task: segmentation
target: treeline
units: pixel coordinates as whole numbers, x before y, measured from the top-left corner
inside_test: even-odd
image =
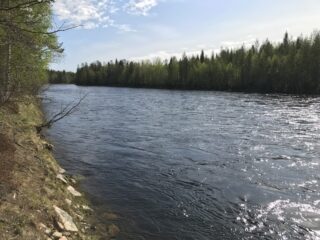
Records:
[[[67,84],[74,83],[75,79],[75,74],[74,72],[66,71],[62,71],[48,70],[48,78],[50,83],[55,84]]]
[[[320,32],[314,32],[310,37],[299,37],[295,40],[289,38],[288,33],[286,33],[281,43],[274,44],[267,40],[261,44],[257,43],[248,48],[242,47],[235,50],[229,49],[222,49],[220,53],[209,57],[205,55],[203,51],[197,56],[188,57],[184,54],[180,60],[174,57],[167,61],[156,60],[156,61],[131,62],[123,60],[106,63],[97,62],[89,64],[86,63],[79,66],[72,82],[79,85],[114,86],[155,88],[177,89],[222,90],[231,91],[293,93],[294,94],[320,94]],[[68,81],[73,78],[71,76]]]
[[[0,3],[0,104],[20,96],[27,94],[36,94],[43,84],[47,79],[47,69],[49,63],[55,55],[62,52],[61,46],[57,43],[57,39],[55,33],[61,30],[52,28],[52,18],[51,5],[54,0],[1,0]]]

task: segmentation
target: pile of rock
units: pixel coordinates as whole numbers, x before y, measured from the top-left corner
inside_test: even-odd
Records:
[[[73,234],[77,233],[79,231],[71,216],[71,215],[61,208],[53,204],[53,208],[57,217],[55,224],[55,229],[51,229],[42,223],[39,226],[42,231],[48,236],[48,240],[68,240],[67,236],[68,237],[69,237]],[[63,174],[67,171],[61,168],[58,171],[56,178],[62,182],[67,185],[66,189],[72,196],[77,197],[81,197],[82,195],[81,193],[76,190],[73,186],[67,184],[69,184],[68,178]],[[70,206],[72,205],[72,200],[68,199],[66,199],[66,203]],[[84,205],[83,209],[89,209],[89,207]],[[71,182],[75,183],[75,179]]]

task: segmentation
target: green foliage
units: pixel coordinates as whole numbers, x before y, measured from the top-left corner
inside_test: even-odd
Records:
[[[36,1],[34,0],[4,0],[0,2],[0,95],[0,103],[8,100],[13,97],[28,94],[36,94],[40,88],[47,80],[47,70],[49,62],[58,54],[62,51],[57,41],[56,35],[52,31],[52,23],[51,0]]]
[[[222,49],[219,54],[207,57],[202,50],[200,56],[187,57],[184,53],[180,61],[174,57],[168,61],[162,62],[159,60],[152,62],[148,61],[138,62],[129,62],[124,60],[112,62],[105,64],[98,62],[90,64],[82,64],[76,71],[74,82],[79,85],[96,85],[136,87],[177,89],[220,90],[235,91],[258,92],[271,92],[301,94],[320,94],[320,32],[315,32],[308,38],[299,37],[295,40],[290,39],[288,33],[286,33],[282,42],[278,44],[272,44],[268,40],[260,45],[257,43],[249,48],[242,47],[236,50]]]
[[[74,82],[75,77],[75,73],[71,72],[61,71],[49,70],[48,73],[48,82],[52,84],[69,84]]]

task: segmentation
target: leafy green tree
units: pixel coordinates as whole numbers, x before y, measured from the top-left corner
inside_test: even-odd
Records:
[[[47,68],[49,63],[55,55],[63,51],[61,47],[58,43],[55,35],[56,31],[52,29],[51,19],[52,15],[51,8],[51,1],[47,0],[38,1],[30,0],[4,0],[0,2],[0,94],[0,103],[7,101],[12,97],[19,96],[26,94],[35,94],[40,88],[46,80]]]

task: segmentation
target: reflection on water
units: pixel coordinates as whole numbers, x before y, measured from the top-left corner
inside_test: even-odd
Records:
[[[81,88],[71,85],[52,86],[45,94],[51,100],[44,103],[47,112],[52,113],[78,96],[79,90],[90,93],[78,112],[58,123],[47,133],[56,145],[56,155],[64,167],[73,174],[80,174],[87,178],[81,183],[101,212],[111,210],[121,216],[117,222],[122,230],[120,239],[254,239],[320,239],[320,198],[319,194],[320,152],[319,144],[320,134],[320,98],[302,98],[289,96],[187,91],[174,91],[116,88]],[[105,221],[103,213],[100,221]]]

